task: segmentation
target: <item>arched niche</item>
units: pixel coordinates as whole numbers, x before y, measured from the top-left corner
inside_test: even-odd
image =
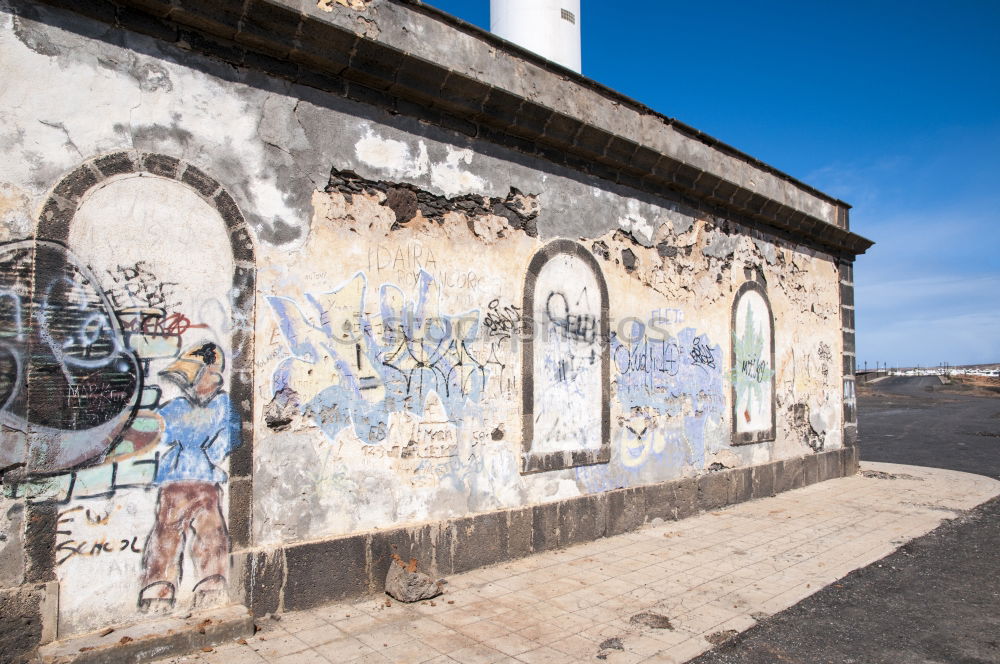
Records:
[[[134,151],[125,151],[97,157],[83,164],[67,175],[57,184],[43,206],[37,229],[36,240],[52,242],[68,247],[80,207],[104,186],[132,177],[149,177],[171,181],[182,188],[188,196],[197,197],[222,220],[231,256],[224,261],[230,266],[228,301],[228,347],[227,370],[230,375],[229,393],[242,425],[240,429],[241,443],[229,459],[230,484],[240,479],[245,486],[235,490],[249,491],[252,474],[253,444],[251,423],[253,408],[252,374],[253,370],[253,329],[256,281],[256,266],[254,245],[245,219],[231,194],[217,180],[191,164],[167,155]],[[231,514],[231,532],[234,543],[247,543],[249,535],[249,515]],[[144,240],[151,252],[156,250],[157,238],[146,234]],[[197,235],[189,238],[190,242],[197,242]]]
[[[36,271],[27,298],[34,322],[54,287],[68,308],[87,306],[96,312],[83,318],[78,336],[90,345],[109,339],[104,345],[128,358],[115,364],[122,375],[139,369],[135,385],[119,379],[121,393],[136,394],[134,404],[124,397],[113,408],[135,406],[119,436],[108,435],[98,448],[62,461],[53,457],[21,479],[31,512],[45,513],[105,506],[120,531],[130,523],[135,540],[100,559],[42,555],[59,549],[61,534],[35,529],[28,547],[37,576],[60,581],[60,632],[82,632],[111,620],[131,620],[135,610],[180,611],[230,600],[230,552],[250,546],[253,454],[253,330],[256,274],[254,245],[244,217],[229,192],[214,178],[192,165],[166,155],[129,151],[105,155],[84,163],[61,180],[44,203],[34,240],[26,242]],[[215,417],[204,439],[212,462],[198,478],[162,474],[187,462],[171,463],[176,441],[201,435],[177,431]],[[88,579],[117,584],[106,601],[94,621],[71,601]],[[167,542],[161,535],[169,500],[171,509],[190,509],[192,525]],[[158,592],[165,584],[154,582],[158,574],[178,579],[175,593]],[[82,403],[73,390],[53,397],[68,404]],[[24,372],[27,386],[45,385],[46,380],[33,380],[30,365]],[[180,565],[198,574],[189,578],[170,571]],[[165,411],[167,405],[191,403],[189,411]],[[60,528],[89,528],[89,519]],[[91,569],[90,561],[104,560],[105,569]],[[36,398],[35,387],[26,388],[28,402]],[[35,454],[34,443],[28,436],[28,455]],[[163,552],[158,562],[149,552],[154,549]],[[68,338],[71,326],[55,330]],[[167,438],[167,421],[177,424]],[[211,506],[198,512],[196,500]],[[225,435],[224,451],[214,449]]]
[[[732,424],[732,441],[734,445],[747,444],[776,440],[775,412],[775,354],[774,319],[763,278],[759,274],[756,279],[744,283],[737,292],[732,305],[731,340]]]
[[[567,240],[555,240],[539,250],[530,262],[525,279],[523,309],[530,322],[524,342],[523,379],[523,428],[522,473],[526,474],[608,462],[610,458],[610,380],[608,290],[599,265],[590,252],[578,243]]]

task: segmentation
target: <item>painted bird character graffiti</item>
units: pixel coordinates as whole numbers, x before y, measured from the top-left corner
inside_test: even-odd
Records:
[[[227,474],[222,468],[223,462],[239,444],[238,425],[227,393],[223,390],[225,361],[224,353],[214,342],[203,342],[190,348],[158,375],[180,386],[183,395],[164,404],[158,411],[165,424],[161,445],[167,449],[162,453],[155,481],[159,488],[154,525],[144,546],[142,588],[137,602],[142,611],[162,611],[174,606],[182,571],[182,561],[186,545],[190,541],[190,553],[197,581],[194,586],[194,601],[197,606],[209,603],[225,593],[230,541],[221,503],[223,483],[227,481]]]

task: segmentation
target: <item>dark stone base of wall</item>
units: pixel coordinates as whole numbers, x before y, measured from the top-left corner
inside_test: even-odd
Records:
[[[400,528],[294,545],[273,551],[234,554],[234,579],[242,579],[244,600],[255,617],[270,612],[299,610],[381,591],[393,553],[418,560],[421,568],[439,576],[460,573],[541,552],[628,532],[656,519],[675,520],[736,503],[769,496],[830,479],[853,475],[858,471],[858,448],[853,446],[752,467],[713,471],[695,478],[617,490],[534,506],[486,513],[431,524]]]
[[[10,589],[0,590],[0,664],[12,664],[25,662],[31,657],[42,639],[43,628],[42,623],[42,593],[33,583],[23,586]]]

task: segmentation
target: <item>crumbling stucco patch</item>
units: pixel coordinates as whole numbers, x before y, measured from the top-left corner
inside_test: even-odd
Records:
[[[120,150],[138,149],[188,160],[215,174],[231,188],[262,241],[287,245],[303,238],[313,183],[292,170],[278,171],[280,163],[256,135],[267,92],[211,76],[220,65],[206,61],[202,70],[183,65],[194,57],[187,53],[169,61],[143,55],[160,49],[143,36],[129,35],[136,50],[124,49],[112,42],[91,41],[73,32],[55,30],[32,20],[30,29],[58,46],[56,55],[42,54],[28,47],[10,31],[0,32],[0,58],[9,69],[32,72],[27,76],[12,76],[0,93],[0,108],[13,109],[23,106],[36,109],[32,122],[20,122],[11,110],[0,114],[0,135],[20,156],[0,164],[0,181],[19,183],[35,203],[56,180],[87,158]],[[25,30],[30,21],[19,17]],[[80,80],[90,81],[86,87],[77,84]]]
[[[367,9],[371,0],[318,0],[317,7],[322,10],[328,12],[333,11],[334,5],[339,5],[354,10],[363,11]]]
[[[741,457],[730,449],[723,449],[706,455],[705,463],[708,468],[714,466],[719,469],[740,467],[743,463]]]
[[[367,194],[394,214],[394,226],[401,226],[417,218],[421,218],[443,222],[448,212],[458,212],[463,214],[477,234],[484,239],[503,236],[503,226],[513,230],[521,230],[532,237],[537,235],[535,221],[541,210],[537,196],[523,193],[512,187],[505,198],[491,198],[476,194],[472,194],[450,197],[437,195],[412,185],[381,180],[377,181],[362,178],[352,171],[340,171],[333,169],[326,187],[327,192],[339,191],[351,202],[355,194]],[[328,202],[321,202],[324,207],[328,207]]]
[[[739,286],[759,273],[767,284],[776,319],[777,369],[778,441],[775,448],[791,450],[786,441],[795,440],[813,450],[840,446],[839,388],[835,379],[838,370],[835,351],[839,343],[838,333],[826,323],[837,315],[839,300],[832,286],[836,278],[832,261],[813,250],[765,236],[756,231],[739,232],[724,220],[707,217],[693,220],[683,233],[675,234],[666,223],[656,232],[657,245],[646,248],[630,233],[615,231],[592,243],[592,251],[601,260],[606,261],[608,273],[637,281],[673,302],[698,302],[697,308],[730,301]],[[742,449],[736,452],[744,462],[767,460],[760,450]],[[785,411],[785,406],[805,397],[808,401],[799,412]],[[638,432],[646,428],[641,418],[627,425]]]
[[[0,183],[0,242],[10,241],[30,235],[33,223],[28,213],[30,202],[29,197],[20,189],[9,183]]]
[[[642,213],[639,202],[631,199],[628,203],[628,213],[618,219],[618,223],[622,230],[631,233],[636,240],[644,246],[650,246],[653,240],[653,236],[656,229],[653,223],[646,218]]]
[[[369,129],[355,146],[355,154],[361,162],[392,178],[419,178],[429,174],[430,185],[450,198],[483,190],[484,179],[462,166],[471,164],[474,157],[473,151],[469,149],[456,149],[450,146],[445,146],[446,153],[441,161],[432,161],[429,157],[426,143],[419,140],[415,149],[405,142],[380,136]]]
[[[462,164],[471,164],[474,153],[470,149],[458,150],[447,147],[448,154],[442,163],[432,163],[430,167],[431,182],[433,186],[444,192],[445,196],[451,197],[468,192],[481,190],[484,183],[482,178],[461,167]]]
[[[613,319],[622,320],[645,307],[666,330],[692,367],[687,388],[692,394],[658,415],[640,403],[613,402],[612,464],[537,476],[517,477],[519,433],[498,420],[464,417],[460,426],[454,420],[453,407],[434,399],[424,403],[423,414],[391,415],[386,426],[335,428],[326,431],[331,440],[305,448],[300,442],[339,421],[333,401],[315,402],[321,384],[311,377],[296,390],[300,412],[288,414],[282,390],[266,397],[273,400],[263,416],[275,437],[275,450],[315,449],[293,462],[288,458],[274,464],[286,477],[294,464],[310,486],[323,487],[323,498],[307,520],[292,520],[267,498],[259,537],[300,537],[345,532],[358,527],[446,517],[490,505],[511,505],[534,496],[547,500],[701,472],[710,467],[731,467],[762,462],[822,444],[805,413],[779,412],[778,427],[784,440],[780,453],[766,447],[730,448],[724,411],[727,393],[722,377],[732,295],[747,276],[763,270],[765,281],[776,280],[779,266],[767,262],[753,236],[724,229],[717,219],[705,217],[680,225],[680,235],[666,222],[656,230],[657,245],[644,247],[630,231],[614,230],[589,243],[613,291],[631,295],[611,301]],[[525,264],[538,242],[524,229],[523,213],[541,213],[537,199],[512,189],[504,200],[473,194],[447,198],[398,181],[364,179],[353,172],[333,170],[325,194],[314,194],[316,236],[308,246],[348,246],[352,248],[327,265],[337,270],[309,290],[305,284],[295,286],[288,301],[303,302],[325,289],[339,301],[349,282],[357,294],[399,293],[396,302],[418,304],[416,284],[427,284],[438,311],[467,311],[478,324],[479,336],[467,346],[470,358],[486,371],[481,403],[494,403],[489,395],[516,386],[519,361],[506,344],[520,312],[506,294],[522,289],[518,275],[479,264],[461,274],[456,259],[490,250],[505,265]],[[457,494],[436,487],[431,498],[414,499],[411,491],[431,489],[413,461],[428,453],[411,434],[391,444],[381,438],[419,430],[428,416],[439,421],[437,435],[458,442],[457,455],[448,464],[446,485],[468,486]],[[831,370],[779,362],[779,378],[801,383],[818,410],[835,397]],[[803,280],[818,265],[811,262],[794,277],[801,297],[836,305],[836,290],[820,275]],[[623,343],[616,371],[642,368],[643,344],[657,343],[655,335],[639,343]],[[795,311],[779,290],[771,295],[780,318]],[[826,361],[836,339],[835,331],[817,347],[816,362]],[[700,384],[694,380],[700,362],[716,373],[715,382]],[[803,319],[785,324],[809,329],[817,314],[808,308]],[[282,335],[268,334],[279,357],[288,357]],[[678,416],[705,424],[678,430],[669,419]],[[721,259],[702,249],[717,245],[721,236],[728,245]],[[468,468],[468,448],[486,464],[479,469]],[[790,261],[802,251],[793,245],[778,243]],[[271,280],[286,290],[292,282],[285,276]],[[359,465],[357,446],[366,454],[378,454]],[[323,260],[311,254],[296,259],[310,264]],[[647,360],[647,367],[670,367],[661,360]],[[361,501],[347,497],[353,491],[368,496]],[[376,312],[373,304],[350,310]],[[665,294],[674,307],[662,309]],[[828,426],[837,427],[835,408]],[[807,372],[814,374],[808,386],[803,383]],[[309,375],[330,376],[328,370]]]
[[[362,163],[380,171],[385,172],[387,176],[395,178],[410,177],[417,177],[429,172],[430,166],[426,143],[418,140],[415,148],[405,141],[381,137],[369,128],[355,146],[355,154]]]
[[[756,247],[768,264],[774,265],[777,261],[777,251],[775,246],[771,243],[766,242],[758,238],[754,238],[754,243]]]
[[[156,63],[148,62],[147,63],[139,64],[130,69],[130,74],[138,82],[140,89],[146,92],[154,92],[158,91],[169,92],[173,89],[169,74],[166,68]]]
[[[710,240],[700,251],[706,256],[721,259],[727,258],[733,255],[737,248],[741,238],[737,236],[731,236],[716,232],[712,234]]]

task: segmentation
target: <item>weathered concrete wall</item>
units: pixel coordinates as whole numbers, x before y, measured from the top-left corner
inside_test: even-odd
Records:
[[[236,601],[277,609],[374,588],[384,553],[371,533],[431,522],[438,531],[406,540],[445,572],[573,541],[636,527],[652,514],[676,516],[777,490],[783,466],[844,445],[845,386],[840,259],[810,241],[768,231],[687,200],[656,196],[396,113],[228,64],[164,42],[37,4],[0,1],[0,57],[7,75],[0,91],[0,217],[0,401],[3,424],[0,583],[28,620],[59,607],[35,640],[77,633],[155,613]],[[703,477],[717,477],[680,510],[607,498],[576,504],[572,500],[682,479],[697,488]],[[477,558],[455,524],[464,517],[505,512],[503,551]],[[813,481],[841,473],[855,455],[817,455]],[[525,545],[514,546],[512,518],[527,509]],[[338,576],[319,566],[329,549],[345,559]],[[750,466],[768,467],[766,486],[751,485]],[[531,511],[552,504],[557,535],[546,535],[547,512]],[[495,526],[477,536],[487,546],[498,541]]]
[[[651,223],[626,218],[628,207],[589,193],[581,215],[614,220],[603,233],[586,237],[610,296],[602,317],[597,279],[582,261],[563,253],[545,265],[535,282],[532,310],[522,300],[530,261],[547,245],[497,214],[473,214],[456,205],[438,221],[418,214],[403,222],[387,204],[398,189],[361,184],[357,193],[337,179],[330,193],[317,193],[310,240],[301,250],[262,253],[258,323],[258,420],[271,423],[258,432],[255,535],[260,545],[308,539],[541,502],[697,474],[711,468],[749,465],[841,446],[837,270],[830,259],[806,249],[724,231],[725,222],[654,209]],[[731,311],[736,291],[759,271],[764,276],[775,319],[774,409],[778,432],[757,446],[733,446],[730,386],[734,379],[742,400],[771,426],[770,338],[746,344],[747,362],[765,362],[754,374],[730,371]],[[606,398],[610,405],[610,462],[523,475],[521,453],[596,450],[602,445],[601,408]],[[655,227],[653,247],[642,247],[616,223],[619,218]],[[530,350],[524,345],[527,311],[533,312],[535,338]],[[601,358],[600,331],[605,320],[610,331],[607,359]],[[607,361],[610,381],[602,394],[601,367]],[[532,384],[532,402],[521,404],[526,381]],[[533,439],[525,442],[522,416],[532,425]],[[546,195],[532,204],[545,216]],[[546,192],[559,185],[550,175]],[[494,200],[475,207],[493,210]]]

